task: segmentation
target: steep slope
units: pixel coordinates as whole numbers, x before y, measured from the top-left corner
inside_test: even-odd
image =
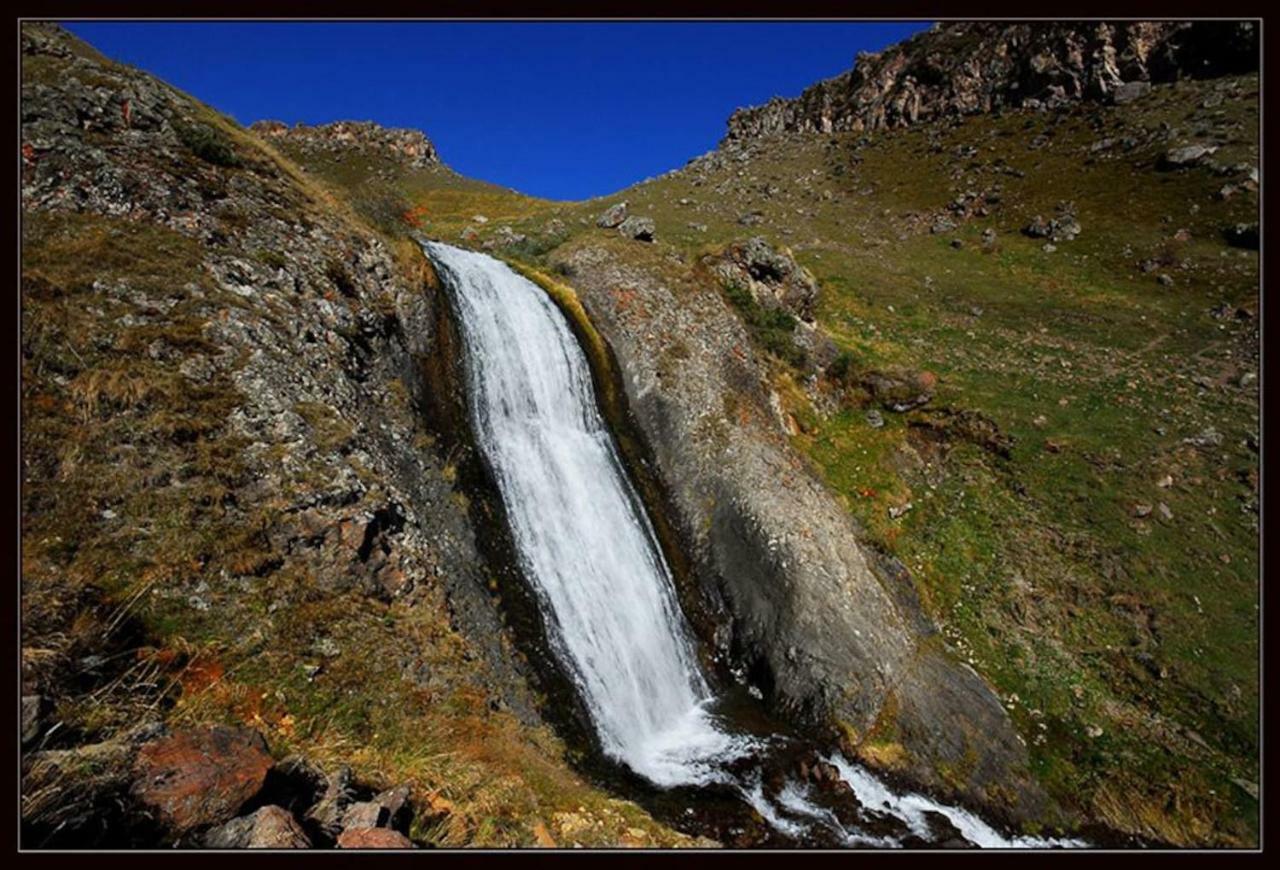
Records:
[[[1174,27],[1165,45],[1197,48],[1145,55],[1150,88],[1131,88],[1118,103],[1081,87],[1026,105],[991,97],[991,113],[946,104],[961,88],[946,78],[933,83],[944,105],[922,104],[915,123],[849,133],[819,121],[745,125],[741,114],[721,147],[673,173],[595,202],[488,207],[424,192],[416,196],[428,234],[505,253],[559,276],[575,287],[623,363],[628,392],[704,566],[700,590],[722,595],[721,636],[763,637],[787,620],[803,559],[733,558],[732,546],[713,554],[717,509],[745,490],[756,504],[791,497],[784,481],[804,481],[804,471],[758,474],[751,451],[799,457],[858,521],[863,548],[883,551],[899,589],[918,595],[939,646],[969,663],[994,687],[1028,749],[1035,776],[1064,807],[1120,830],[1164,842],[1238,844],[1256,840],[1258,763],[1258,323],[1258,78],[1230,39],[1182,41],[1187,29]],[[864,759],[965,791],[973,762],[922,770],[909,745],[930,739],[887,702],[871,732],[852,735]],[[973,32],[958,24],[881,54],[923,63],[917,46],[936,47],[938,69],[963,70]],[[786,296],[769,245],[816,278],[816,304],[778,310]],[[766,654],[780,702],[808,666],[802,644],[785,643]],[[792,508],[767,515],[761,535],[789,552],[815,527]],[[1078,45],[1078,26],[1020,25],[1033,46]],[[754,527],[728,524],[721,541],[751,541]],[[742,254],[757,235],[759,256],[741,272]],[[838,691],[849,685],[829,673],[815,682]],[[756,601],[745,590],[771,590],[779,599]],[[812,118],[799,102],[783,115]],[[815,338],[808,315],[835,345]],[[997,51],[998,27],[982,43]],[[1011,42],[1002,56],[1026,58]]]
[[[246,130],[146,74],[108,61],[55,26],[22,26],[22,325],[24,844],[116,845],[198,841],[200,831],[154,829],[128,781],[138,742],[162,732],[219,723],[256,728],[277,759],[296,752],[329,770],[348,764],[365,784],[410,786],[413,839],[426,844],[513,845],[563,840],[596,845],[687,842],[632,805],[598,792],[568,767],[565,748],[540,719],[528,677],[492,592],[496,572],[475,501],[432,413],[439,298],[424,259],[408,239],[383,237],[342,201]],[[434,154],[422,137],[390,146],[405,165],[434,165]]]

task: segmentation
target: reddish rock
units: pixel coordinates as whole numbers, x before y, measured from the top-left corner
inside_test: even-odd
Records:
[[[387,828],[355,828],[344,831],[338,838],[337,843],[339,848],[348,849],[408,849],[413,848],[411,841],[401,833]]]
[[[204,826],[219,824],[232,818],[244,803],[258,793],[273,762],[262,737],[253,730],[220,727],[186,730],[144,745],[133,764],[134,792],[141,801],[157,810],[162,819],[177,831],[187,831]]]

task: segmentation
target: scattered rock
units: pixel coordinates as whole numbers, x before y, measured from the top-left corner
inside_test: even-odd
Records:
[[[1157,276],[1157,282],[1163,286],[1173,286],[1175,283],[1174,279],[1167,273],[1162,273]]]
[[[867,423],[874,429],[882,428],[885,424],[884,418],[878,410],[871,409],[866,412],[865,417]]]
[[[937,376],[926,370],[915,372],[898,372],[894,373],[870,372],[862,380],[862,384],[881,405],[890,411],[903,412],[922,406],[931,400],[937,383]]]
[[[250,815],[234,819],[210,830],[204,838],[205,847],[217,849],[236,849],[253,848],[286,849],[309,848],[311,844],[302,828],[290,813],[281,807],[268,804]]]
[[[255,731],[217,726],[212,728],[185,730],[143,746],[134,764],[134,793],[144,803],[156,809],[168,825],[180,832],[227,821],[261,789],[272,761],[262,737]]]
[[[900,506],[890,506],[888,509],[888,514],[891,519],[897,519],[903,516],[913,508],[913,505],[910,501]]]
[[[1213,427],[1208,427],[1196,435],[1185,438],[1183,443],[1202,448],[1209,447],[1217,447],[1222,445],[1223,441],[1223,436]]]
[[[414,847],[411,841],[402,833],[386,828],[358,828],[343,831],[337,840],[338,847],[344,849],[410,849]]]
[[[1145,518],[1151,515],[1153,509],[1150,504],[1142,503],[1137,503],[1132,507],[1131,512],[1132,515],[1137,518]]]
[[[1117,86],[1112,93],[1112,102],[1117,105],[1125,105],[1133,102],[1147,95],[1151,90],[1150,82],[1143,81],[1133,81],[1123,83]]]
[[[1183,169],[1203,164],[1211,156],[1218,150],[1216,146],[1193,144],[1173,148],[1167,151],[1161,158],[1158,164],[1159,168],[1167,170]]]
[[[597,218],[597,226],[603,228],[614,228],[618,227],[626,220],[628,212],[628,203],[624,201],[611,206]]]

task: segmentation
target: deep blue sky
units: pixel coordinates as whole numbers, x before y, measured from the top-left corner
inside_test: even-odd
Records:
[[[246,124],[264,118],[310,123],[349,119],[422,129],[434,141],[444,161],[461,173],[557,200],[604,195],[679,166],[716,145],[734,108],[763,102],[775,95],[794,96],[811,83],[849,69],[858,50],[878,50],[925,28],[927,23],[510,23],[412,22],[386,23],[166,23],[96,22],[67,24],[68,28],[114,59],[146,69]]]

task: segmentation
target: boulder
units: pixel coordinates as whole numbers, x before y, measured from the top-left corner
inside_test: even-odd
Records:
[[[1112,96],[1113,102],[1117,105],[1123,105],[1131,103],[1147,95],[1151,90],[1151,83],[1144,81],[1133,81],[1120,84],[1114,90]]]
[[[1173,170],[1187,168],[1203,164],[1213,154],[1218,150],[1216,146],[1209,146],[1195,144],[1171,148],[1160,158],[1159,167],[1166,170]]]
[[[385,807],[374,801],[368,801],[352,804],[347,810],[343,817],[342,823],[344,830],[381,827],[389,820],[389,814]]]
[[[338,847],[344,849],[410,849],[414,847],[411,841],[404,835],[399,832],[386,828],[355,828],[342,832],[337,841]]]
[[[286,849],[309,848],[311,844],[302,828],[290,813],[281,807],[268,804],[252,814],[234,819],[210,830],[205,836],[204,843],[206,847],[216,849],[238,849],[253,848]]]
[[[142,746],[133,765],[134,782],[133,791],[140,801],[156,810],[163,821],[179,833],[227,821],[251,798],[259,792],[273,763],[262,736],[252,730],[217,726],[212,728],[184,730]]]
[[[636,240],[650,242],[654,240],[656,231],[655,223],[652,218],[632,216],[625,219],[618,227],[619,232],[623,235]]]
[[[619,227],[627,218],[627,213],[628,203],[625,201],[610,206],[606,211],[601,214],[597,220],[597,226],[603,228],[609,229]]]
[[[897,412],[903,412],[922,406],[932,399],[937,380],[936,375],[928,371],[915,372],[871,372],[864,376],[862,384],[884,408]]]
[[[760,236],[729,245],[714,268],[722,280],[746,288],[756,302],[767,309],[781,308],[803,321],[813,322],[820,287],[812,274],[798,264],[787,249],[775,249]]]

